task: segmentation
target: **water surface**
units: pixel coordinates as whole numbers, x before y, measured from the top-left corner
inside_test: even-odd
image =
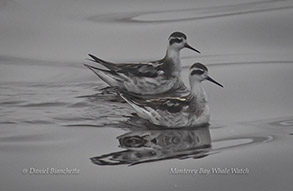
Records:
[[[292,46],[293,22],[292,1],[288,0],[202,1],[132,1],[126,0],[118,1],[53,1],[6,0],[0,2],[1,43],[0,48],[0,190],[261,190],[292,190],[291,178],[293,170],[291,160],[293,153],[291,148],[293,131],[293,97],[292,78],[293,66]],[[170,33],[178,30],[187,33],[189,43],[201,51],[201,56],[187,50],[182,50],[183,79],[188,86],[188,67],[195,62],[201,62],[207,65],[212,77],[223,84],[225,88],[219,88],[208,82],[203,83],[208,95],[211,111],[210,127],[182,129],[159,129],[134,116],[133,111],[126,103],[113,101],[114,97],[102,94],[101,88],[107,86],[83,65],[88,52],[113,62],[153,60],[160,58],[164,55]]]

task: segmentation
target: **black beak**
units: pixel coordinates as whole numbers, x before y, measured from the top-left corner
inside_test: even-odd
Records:
[[[223,88],[223,85],[222,85],[210,77],[209,76],[205,79],[212,82]]]
[[[199,51],[192,47],[188,44],[186,43],[184,47],[192,50],[200,54],[200,51]]]

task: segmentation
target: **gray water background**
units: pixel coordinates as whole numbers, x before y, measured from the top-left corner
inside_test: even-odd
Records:
[[[291,190],[293,170],[292,164],[293,104],[293,50],[293,0],[252,0],[142,1],[124,0],[118,1],[106,0],[102,1],[84,0],[43,1],[31,0],[0,0],[0,190],[142,190]],[[211,112],[211,125],[209,129],[174,130],[150,130],[143,127],[126,126],[125,122],[133,111],[126,103],[108,101],[110,97],[102,95],[99,89],[107,86],[84,66],[88,53],[94,54],[101,58],[115,62],[133,62],[158,59],[164,56],[168,36],[175,31],[181,31],[187,34],[189,43],[201,51],[202,55],[197,55],[187,49],[181,52],[184,81],[188,84],[188,67],[195,62],[202,62],[208,66],[211,76],[224,85],[224,90],[206,81],[204,85],[208,95]],[[194,169],[231,168],[249,168],[248,174],[212,174],[208,175],[170,174],[170,169]],[[66,169],[79,169],[79,174],[30,174],[22,171],[31,168],[40,169],[49,168]],[[150,138],[157,141],[145,141],[140,137]],[[117,160],[124,163],[113,165]],[[105,158],[106,163],[100,163]]]

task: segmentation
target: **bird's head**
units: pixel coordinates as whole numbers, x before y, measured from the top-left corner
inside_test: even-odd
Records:
[[[187,43],[187,37],[184,33],[180,32],[174,32],[170,35],[169,40],[169,47],[178,51],[179,51],[184,48],[187,48],[192,50],[198,53],[200,53],[199,51],[192,47]]]
[[[216,84],[221,87],[223,87],[223,85],[222,85],[216,81],[208,75],[208,68],[204,65],[200,63],[194,63],[190,68],[190,81],[193,82],[201,82],[205,80],[207,80]]]

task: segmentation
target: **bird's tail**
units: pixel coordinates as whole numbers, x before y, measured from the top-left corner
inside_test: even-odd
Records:
[[[151,120],[151,114],[149,110],[145,106],[141,98],[138,97],[129,93],[124,91],[120,91],[119,94],[136,112],[139,117],[149,120]]]
[[[111,86],[119,86],[121,87],[123,83],[122,79],[120,77],[115,71],[107,70],[99,68],[86,64],[83,64],[87,67],[92,71],[104,81]]]
[[[102,65],[111,70],[114,70],[115,68],[115,64],[110,62],[105,61],[91,54],[87,54],[93,59],[87,59],[89,60],[97,63]]]

